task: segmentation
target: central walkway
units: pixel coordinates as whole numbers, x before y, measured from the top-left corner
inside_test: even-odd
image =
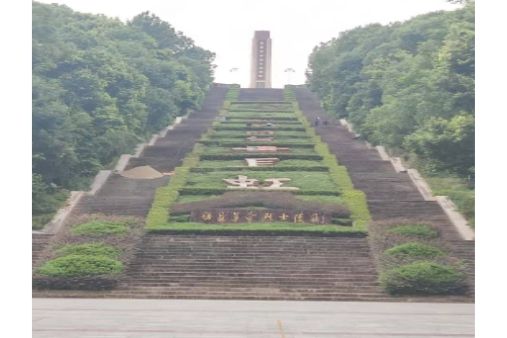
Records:
[[[316,338],[343,337],[347,338],[396,337],[410,338],[429,337],[474,337],[474,304],[348,302],[239,301],[183,300],[81,299],[35,299],[33,301],[33,337],[70,338],[102,337],[185,338],[235,338],[240,337],[263,338]]]

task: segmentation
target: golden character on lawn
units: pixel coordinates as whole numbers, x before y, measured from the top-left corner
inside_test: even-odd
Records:
[[[225,218],[225,213],[224,211],[220,211],[217,216],[217,222],[220,223],[225,223],[226,217]]]
[[[214,215],[210,212],[206,212],[208,211],[201,213],[201,219],[206,222],[208,222],[212,220],[213,216]]]
[[[287,213],[283,212],[279,215],[279,219],[282,221],[287,221],[289,219],[289,215]]]
[[[257,213],[253,211],[248,211],[245,217],[245,218],[249,223],[253,221],[255,217],[256,218],[257,217]]]
[[[232,212],[232,222],[237,223],[239,221],[240,217],[240,212],[236,211]]]
[[[273,213],[271,212],[265,212],[263,216],[263,221],[268,222],[268,221],[271,222],[273,221]]]
[[[304,223],[304,214],[301,212],[299,213],[294,214],[293,221],[294,219],[294,223]]]
[[[315,212],[316,213],[312,213],[310,218],[310,222],[312,223],[316,223],[316,224],[320,223],[320,219],[319,214]]]

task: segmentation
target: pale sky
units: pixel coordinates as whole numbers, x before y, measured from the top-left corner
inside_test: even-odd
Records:
[[[216,53],[215,81],[225,83],[240,83],[242,87],[247,87],[249,82],[250,53],[251,41],[255,30],[271,30],[272,46],[272,87],[283,87],[285,83],[299,84],[304,83],[308,57],[315,46],[337,36],[340,32],[371,23],[387,23],[406,20],[416,15],[439,10],[451,10],[459,7],[442,0],[261,0],[79,0],[43,0],[39,2],[64,4],[77,11],[117,17],[125,21],[144,11],[152,12],[195,41],[197,45]],[[293,68],[295,73],[290,74],[283,71],[288,68]],[[238,68],[238,71],[230,72],[231,68]]]

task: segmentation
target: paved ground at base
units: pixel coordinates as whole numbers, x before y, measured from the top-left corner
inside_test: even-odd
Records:
[[[410,338],[429,337],[474,337],[474,304],[347,302],[302,302],[280,301],[225,301],[193,300],[138,300],[116,299],[40,299],[34,298],[33,303],[33,337],[70,338],[104,337],[183,338],[234,338],[238,337],[263,338],[316,338],[343,337],[347,338],[396,337]]]

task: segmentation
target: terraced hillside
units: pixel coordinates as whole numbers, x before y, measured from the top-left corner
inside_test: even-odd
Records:
[[[38,296],[100,297],[322,300],[411,300],[415,297],[394,298],[383,290],[379,281],[376,247],[367,237],[371,220],[369,204],[374,221],[406,221],[410,214],[401,212],[402,203],[413,204],[414,216],[409,221],[436,222],[442,240],[453,250],[451,260],[462,255],[470,270],[472,258],[440,211],[427,204],[405,175],[400,175],[374,153],[324,114],[315,98],[303,89],[296,89],[300,112],[291,89],[232,89],[226,94],[216,88],[208,98],[207,104],[214,104],[213,109],[187,121],[143,153],[140,158],[130,162],[128,168],[149,165],[160,171],[174,170],[174,176],[142,181],[143,187],[129,186],[123,177],[111,177],[94,202],[88,200],[79,209],[80,214],[97,213],[146,217],[145,231],[116,288],[108,291],[36,291]],[[328,126],[310,126],[316,116],[329,120]],[[466,297],[438,297],[424,300],[470,300]],[[219,98],[228,98],[217,116]],[[184,140],[180,150],[178,140]],[[446,262],[446,256],[438,261]]]
[[[284,90],[242,90],[237,93],[238,100],[227,103],[210,130],[202,137],[168,184],[159,189],[146,223],[148,233],[143,237],[136,254],[118,288],[100,295],[112,297],[284,299],[378,299],[387,296],[379,289],[375,267],[365,238],[369,218],[364,196],[348,184],[346,171],[339,167],[326,151],[324,144],[317,146],[317,141],[307,121],[295,112],[293,104],[284,99]],[[150,165],[160,170],[156,165],[165,158],[164,152],[150,152],[148,156],[136,161],[135,165]],[[242,176],[257,180],[243,188],[234,180]],[[247,159],[258,161],[267,158],[276,158],[276,162],[266,165],[249,163]],[[59,295],[81,295],[73,291]],[[174,199],[165,199],[174,191]],[[164,184],[153,179],[152,185]]]
[[[112,292],[114,296],[197,298],[287,299],[373,299],[386,297],[378,287],[377,277],[365,237],[365,221],[356,209],[351,215],[346,207],[335,208],[351,202],[341,193],[353,191],[332,178],[322,154],[315,150],[315,143],[300,117],[295,114],[292,103],[282,100],[284,91],[241,89],[236,102],[230,102],[222,113],[222,117],[200,141],[194,152],[198,152],[198,159],[190,164],[180,185],[171,187],[177,191],[177,198],[169,204],[162,205],[161,218],[148,217],[147,226],[151,233],[146,236],[121,288]],[[264,189],[262,185],[250,186],[240,189],[233,189],[224,182],[242,175],[259,180],[281,177],[291,180],[276,190]],[[345,212],[339,218],[324,220],[328,216],[318,212],[322,206],[335,206],[334,212]],[[271,165],[249,166],[245,159],[276,158],[277,162]],[[302,211],[302,205],[313,206],[313,210]],[[248,147],[261,147],[251,151]]]

